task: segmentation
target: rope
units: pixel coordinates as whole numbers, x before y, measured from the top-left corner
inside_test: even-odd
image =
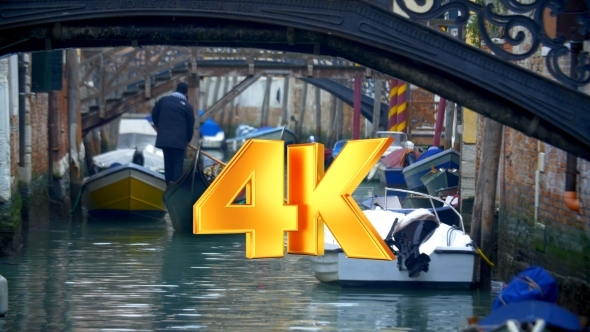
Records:
[[[492,262],[488,259],[480,248],[472,241],[470,245],[472,245],[476,250],[476,251],[480,256],[490,267],[494,267],[495,266],[493,262]]]
[[[76,199],[71,212],[73,214],[75,212],[80,200],[80,198],[84,188],[82,185],[79,191]]]

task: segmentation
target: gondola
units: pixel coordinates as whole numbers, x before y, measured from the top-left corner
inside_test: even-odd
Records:
[[[164,193],[163,197],[174,231],[179,232],[193,232],[193,206],[196,202],[209,186],[214,179],[221,165],[215,163],[205,167],[200,157],[201,155],[200,149],[197,149],[195,156],[190,166],[184,173],[180,179],[168,187]]]

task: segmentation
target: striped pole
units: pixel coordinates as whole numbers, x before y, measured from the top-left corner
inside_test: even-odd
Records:
[[[406,113],[407,105],[406,99],[408,83],[400,80],[398,81],[397,96],[397,107],[396,111],[397,115],[397,127],[395,131],[403,132],[406,131],[407,122],[406,119],[407,111]]]
[[[397,93],[398,87],[398,80],[394,79],[390,80],[389,103],[388,126],[388,131],[396,131],[397,125],[397,107],[398,91]]]

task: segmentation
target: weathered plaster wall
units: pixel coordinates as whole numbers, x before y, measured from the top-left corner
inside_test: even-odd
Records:
[[[17,189],[18,159],[18,145],[14,144],[13,138],[18,137],[18,84],[14,83],[18,76],[18,62],[15,56],[0,58],[0,256],[11,255],[22,245],[21,209],[22,203],[21,196]]]

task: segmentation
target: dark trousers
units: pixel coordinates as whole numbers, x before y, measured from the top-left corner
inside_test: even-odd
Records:
[[[185,151],[184,149],[172,148],[162,148],[164,156],[165,176],[165,180],[168,185],[178,180],[182,176],[183,172],[183,167]]]

